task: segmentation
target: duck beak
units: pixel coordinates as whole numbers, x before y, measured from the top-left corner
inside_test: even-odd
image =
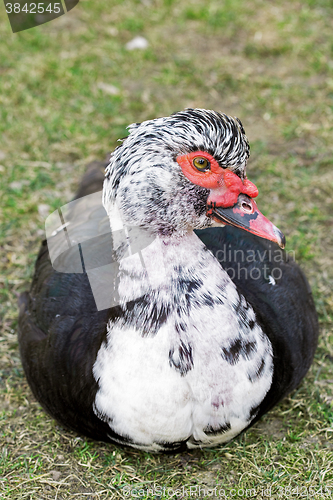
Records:
[[[210,204],[207,213],[210,216],[217,222],[234,226],[266,239],[277,243],[281,248],[285,248],[285,237],[281,231],[259,211],[254,200],[245,194],[242,193],[238,195],[237,203],[230,207],[217,207],[215,203]]]

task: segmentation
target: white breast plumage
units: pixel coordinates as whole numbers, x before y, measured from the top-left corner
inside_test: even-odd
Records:
[[[124,305],[137,300],[136,322],[129,315],[108,324],[107,341],[101,347],[92,370],[100,388],[96,394],[94,412],[117,433],[148,449],[159,450],[159,443],[188,440],[187,444],[189,448],[228,441],[249,424],[256,414],[256,409],[270,388],[273,373],[272,350],[271,344],[256,322],[253,310],[238,293],[235,286],[215,258],[206,248],[193,231],[178,244],[171,238],[162,240],[158,238],[141,254],[148,268],[141,267],[138,253],[122,261],[119,289],[121,301]],[[156,328],[146,328],[153,318]]]

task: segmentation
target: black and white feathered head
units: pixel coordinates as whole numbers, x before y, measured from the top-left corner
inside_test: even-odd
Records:
[[[251,220],[258,217],[255,204],[252,199],[257,195],[257,189],[246,177],[245,169],[249,155],[249,143],[240,120],[215,111],[200,109],[186,109],[168,117],[164,117],[129,126],[130,134],[113,153],[106,171],[103,200],[106,211],[115,200],[125,222],[130,225],[143,227],[154,233],[164,235],[183,234],[189,230],[209,227],[218,221],[235,225],[240,225],[230,221],[229,214],[224,214],[223,210],[238,207],[238,211],[244,209],[244,216]],[[241,219],[241,226],[245,229],[255,232],[247,219],[245,227]]]

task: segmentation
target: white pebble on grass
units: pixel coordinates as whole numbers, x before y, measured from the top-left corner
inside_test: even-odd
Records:
[[[137,36],[126,44],[125,46],[127,50],[132,50],[139,49],[143,50],[147,48],[149,45],[149,44],[148,40],[141,36]]]

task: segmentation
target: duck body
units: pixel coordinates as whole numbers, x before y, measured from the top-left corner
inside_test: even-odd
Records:
[[[30,292],[22,296],[19,326],[19,343],[23,366],[29,383],[36,397],[50,414],[67,427],[98,440],[110,441],[150,451],[180,451],[187,448],[216,445],[230,440],[249,426],[299,384],[311,364],[318,336],[317,318],[310,289],[301,270],[278,245],[236,227],[210,227],[201,200],[217,194],[215,188],[208,194],[205,186],[181,181],[179,193],[174,186],[183,177],[171,178],[161,158],[150,169],[137,167],[132,179],[125,170],[109,169],[104,186],[104,206],[112,225],[111,206],[117,196],[122,217],[135,225],[140,218],[142,230],[154,233],[153,241],[141,252],[120,259],[117,281],[118,304],[98,311],[91,287],[89,271],[80,273],[56,272],[50,258],[47,241],[42,243]],[[93,170],[87,174],[79,191],[80,198],[103,186],[99,170]],[[185,225],[182,213],[172,217],[172,203],[189,216]],[[140,192],[140,184],[145,187],[142,205],[136,193]],[[164,199],[170,190],[173,202],[166,206]],[[157,196],[162,201],[156,209],[153,203]],[[158,185],[167,187],[156,195]],[[194,119],[190,109],[186,118]],[[201,144],[193,150],[204,150]]]

